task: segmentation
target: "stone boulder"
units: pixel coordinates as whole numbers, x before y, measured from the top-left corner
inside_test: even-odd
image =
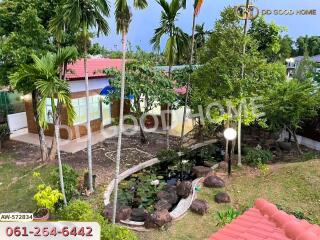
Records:
[[[203,215],[207,213],[209,208],[208,202],[204,200],[199,200],[197,199],[193,201],[191,206],[190,209],[191,211],[201,215]]]
[[[203,164],[206,168],[207,167],[211,168],[216,164],[214,162],[206,161],[204,161]]]
[[[117,207],[116,216],[116,222],[120,222],[122,220],[126,220],[130,218],[132,211],[132,210],[130,207],[126,206],[119,206]],[[112,221],[113,211],[113,205],[109,204],[105,207],[104,214],[105,218],[111,221]]]
[[[216,176],[207,176],[209,177],[205,178],[204,182],[204,186],[210,188],[221,188],[225,187],[225,185],[224,181],[220,178]]]
[[[172,208],[172,204],[163,199],[160,200],[156,203],[154,207],[155,207],[156,210],[160,211],[164,210],[168,210]]]
[[[161,192],[157,193],[157,199],[160,200],[164,200],[173,205],[174,203],[175,205],[178,201],[178,196],[176,191],[159,191]]]
[[[230,203],[231,201],[230,197],[227,193],[221,192],[220,192],[216,194],[214,198],[215,202],[220,204],[221,203]]]
[[[219,164],[219,169],[224,170],[222,171],[227,171],[228,167],[228,163],[225,161],[221,161]]]
[[[131,221],[144,222],[146,218],[147,213],[144,208],[135,208],[131,210],[133,211],[132,212],[130,218]]]
[[[188,181],[182,181],[177,187],[177,195],[182,198],[188,198],[191,193],[192,193],[192,182]]]
[[[212,171],[212,169],[208,167],[200,166],[196,166],[192,168],[192,172],[194,176],[195,174],[196,178],[205,177],[211,173]]]
[[[290,142],[279,141],[278,144],[281,150],[287,151],[291,151],[292,149],[292,143]]]
[[[152,214],[148,214],[144,223],[144,225],[147,229],[154,228],[159,228],[171,222],[172,220],[172,218],[168,210],[163,210],[161,211],[157,211]]]
[[[177,188],[175,185],[166,185],[165,187],[164,185],[163,191],[172,192],[176,192]]]

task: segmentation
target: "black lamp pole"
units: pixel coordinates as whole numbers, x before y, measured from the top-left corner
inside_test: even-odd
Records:
[[[228,176],[231,176],[231,168],[232,162],[231,155],[232,149],[231,151],[232,145],[231,143],[231,146],[228,147]],[[229,146],[231,141],[226,140],[229,142]]]

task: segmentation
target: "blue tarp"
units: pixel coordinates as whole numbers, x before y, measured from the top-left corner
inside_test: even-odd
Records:
[[[101,92],[100,93],[101,96],[106,96],[115,91],[116,91],[116,88],[115,88],[111,86],[106,86],[108,87],[103,88]],[[125,98],[128,99],[133,100],[134,98],[134,96],[132,95],[130,95]]]

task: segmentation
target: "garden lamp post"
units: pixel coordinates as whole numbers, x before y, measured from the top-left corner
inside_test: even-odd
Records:
[[[235,139],[237,135],[237,133],[235,129],[231,128],[228,128],[224,130],[224,136],[228,143],[229,142],[235,140]],[[231,156],[231,147],[229,147],[228,158],[228,176],[231,176],[231,163],[232,165]]]

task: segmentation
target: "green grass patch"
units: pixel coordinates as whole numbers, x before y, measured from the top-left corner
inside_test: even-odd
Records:
[[[214,189],[202,188],[197,198],[208,200],[210,207],[209,213],[204,216],[197,215],[190,212],[181,220],[174,223],[171,227],[166,230],[156,230],[149,232],[139,234],[140,240],[180,240],[184,239],[191,240],[206,239],[213,233],[219,229],[217,215],[217,211],[225,210],[229,207],[233,207],[241,211],[245,209],[253,206],[254,201],[258,198],[264,198],[275,204],[279,204],[285,210],[289,212],[301,212],[314,223],[320,223],[320,160],[313,160],[306,162],[298,162],[275,166],[271,173],[265,176],[248,175],[244,170],[239,170],[241,177],[235,177],[231,183],[224,189]],[[214,195],[219,191],[225,191],[231,196],[232,202],[230,205],[226,204],[221,205],[214,203]]]
[[[1,154],[0,159],[1,164],[0,167],[0,212],[32,212],[36,209],[36,205],[33,200],[33,196],[36,191],[36,186],[40,183],[32,177],[32,173],[36,165],[20,166],[16,164],[13,155]],[[50,176],[50,172],[54,166],[45,166],[37,170],[42,176],[45,182]],[[23,175],[24,177],[20,179]]]

